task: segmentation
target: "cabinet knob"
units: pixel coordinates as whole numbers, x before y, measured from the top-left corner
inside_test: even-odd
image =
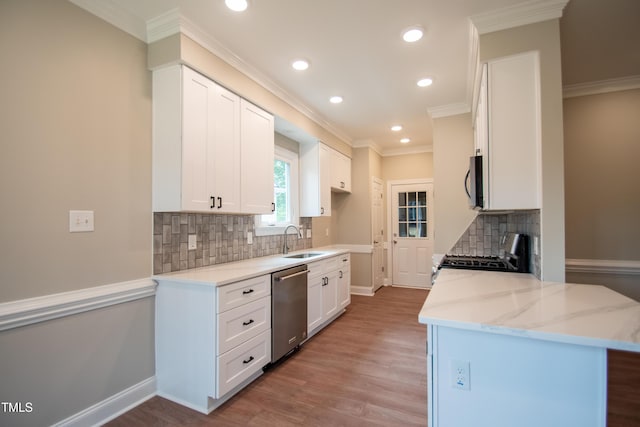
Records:
[[[212,196],[209,198],[211,199],[211,203],[210,208],[213,209],[215,208],[215,198],[216,197]]]
[[[253,319],[248,320],[250,321],[244,322],[243,321],[243,326],[247,326],[255,322],[254,321]]]
[[[320,211],[322,215],[323,213],[324,215],[324,209],[322,206]]]
[[[340,182],[340,187],[343,188],[345,188],[345,182],[343,181]]]
[[[247,290],[243,290],[242,294],[245,295],[255,292],[254,291],[253,289],[249,289]]]
[[[243,364],[247,364],[253,361],[254,359],[253,355],[252,357],[251,355],[249,359],[243,360]]]
[[[222,207],[222,198],[220,197],[216,198],[218,199],[218,209],[221,209]]]

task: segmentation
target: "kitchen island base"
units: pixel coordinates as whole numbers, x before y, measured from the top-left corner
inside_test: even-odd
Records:
[[[532,427],[545,426],[606,426],[606,349],[602,348],[547,341],[439,326],[428,325],[428,377],[432,379],[428,393],[430,400],[430,427],[449,425],[464,426],[490,425],[495,427],[506,426]],[[458,373],[460,364],[469,368],[465,372]]]

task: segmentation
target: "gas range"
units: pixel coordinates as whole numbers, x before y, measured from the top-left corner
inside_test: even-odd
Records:
[[[515,267],[510,266],[506,261],[496,256],[477,256],[455,255],[446,255],[441,262],[441,267],[446,268],[472,269],[479,270],[506,271],[516,271]]]
[[[449,254],[444,256],[440,264],[441,268],[469,269],[508,272],[516,272],[529,273],[529,240],[527,235],[515,233],[508,233],[503,236],[502,245],[502,250],[503,256],[483,256],[463,255]]]

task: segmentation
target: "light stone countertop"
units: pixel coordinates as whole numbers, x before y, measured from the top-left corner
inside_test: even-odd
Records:
[[[640,303],[603,286],[544,282],[528,274],[452,269],[442,269],[419,314],[420,323],[574,344],[640,352]]]
[[[262,275],[299,265],[306,264],[350,252],[346,249],[332,246],[307,249],[291,252],[287,256],[309,252],[322,254],[317,256],[306,258],[287,258],[281,254],[254,258],[233,262],[155,275],[151,278],[159,282],[175,282],[215,286],[220,286]]]

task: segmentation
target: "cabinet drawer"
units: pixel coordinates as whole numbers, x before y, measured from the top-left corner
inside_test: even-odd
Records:
[[[339,268],[345,269],[345,266],[348,266],[350,262],[350,254],[346,253],[348,254],[343,254],[339,256],[338,255],[339,264]]]
[[[271,304],[269,298],[263,298],[259,300],[225,312],[218,315],[218,320],[217,324],[218,330],[218,349],[217,354],[219,355],[237,346],[247,340],[254,337],[264,331],[271,328]]]
[[[327,273],[333,271],[338,270],[341,262],[342,258],[341,256],[337,256],[328,259],[324,261],[324,272]]]
[[[271,279],[269,274],[218,287],[217,309],[217,313],[221,313],[228,310],[259,299],[264,297],[270,295],[271,285]]]
[[[270,362],[271,356],[271,329],[268,330],[237,347],[217,357],[217,394],[216,398],[220,398],[255,373],[261,370],[264,366]]]
[[[323,265],[324,267],[324,261],[318,261],[307,264],[307,268],[309,272],[308,277],[311,277],[322,274],[324,273]]]

